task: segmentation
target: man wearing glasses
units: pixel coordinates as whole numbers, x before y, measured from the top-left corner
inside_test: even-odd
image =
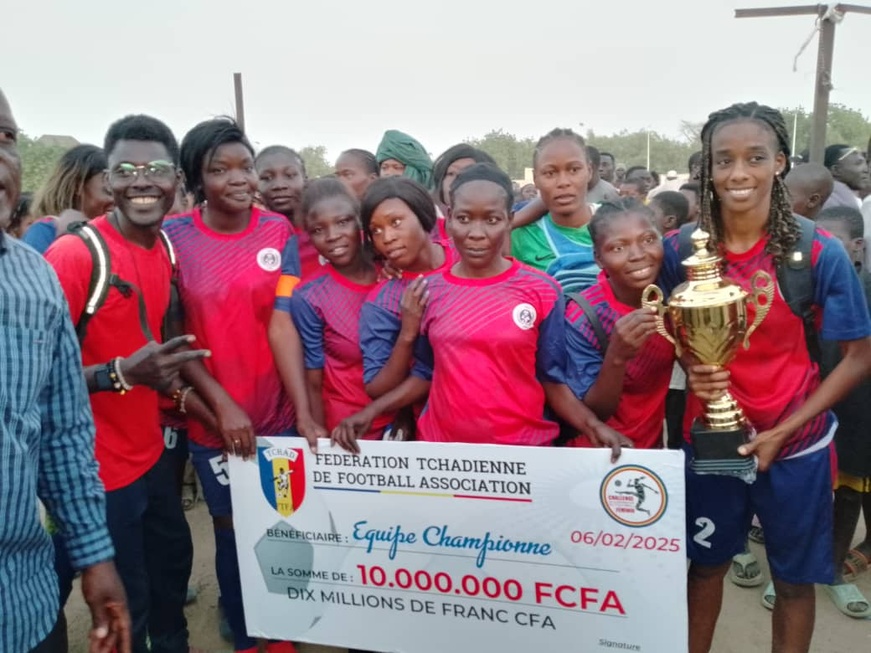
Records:
[[[159,393],[173,398],[180,412],[186,412],[186,403],[194,401],[192,390],[182,385],[177,372],[186,362],[204,357],[209,352],[187,350],[192,339],[182,335],[161,344],[161,328],[170,306],[173,269],[169,249],[161,239],[161,223],[175,201],[180,176],[177,170],[178,145],[168,126],[153,118],[141,115],[124,117],[109,128],[104,145],[109,165],[106,178],[116,203],[113,211],[92,221],[77,234],[63,235],[45,253],[60,279],[81,343],[84,370],[96,424],[96,457],[106,493],[106,517],[116,552],[116,565],[127,593],[132,625],[132,646],[135,653],[188,653],[188,629],[183,610],[192,563],[191,536],[178,497],[173,467],[162,455],[164,444],[159,422]],[[62,603],[68,596],[71,579],[60,555],[57,563]]]

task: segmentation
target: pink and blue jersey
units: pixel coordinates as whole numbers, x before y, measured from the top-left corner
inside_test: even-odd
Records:
[[[757,432],[763,432],[782,422],[797,410],[821,384],[818,366],[811,359],[807,348],[802,320],[790,309],[778,288],[768,314],[751,337],[749,349],[739,348],[733,361],[729,363],[731,391]],[[811,252],[811,264],[814,283],[814,303],[819,335],[823,340],[846,341],[861,339],[871,335],[871,325],[862,287],[840,241],[817,228]],[[758,270],[765,270],[776,280],[775,260],[764,251],[768,237],[764,237],[749,250],[740,254],[724,251],[724,275],[750,291],[750,277]],[[830,435],[834,421],[833,412],[825,411],[795,432],[779,454],[779,458],[788,458],[817,445]],[[679,257],[678,233],[674,232],[664,238],[665,256],[659,282],[667,294],[686,278]],[[689,394],[683,433],[688,440],[691,421],[702,413],[698,399]],[[752,321],[756,312],[751,305],[747,319]]]
[[[361,311],[367,296],[375,284],[361,285],[348,280],[329,266],[324,266],[320,273],[297,288],[290,301],[290,313],[303,342],[305,367],[309,370],[323,370],[322,395],[327,429],[332,430],[344,419],[358,412],[370,403],[363,381],[363,358],[359,343],[359,332]],[[365,439],[379,439],[390,420],[389,416],[382,416],[374,422]]]
[[[392,279],[381,283],[371,291],[362,308],[360,324],[360,346],[363,355],[364,383],[370,383],[378,374],[388,361],[401,329],[401,304],[403,293],[419,274],[405,272],[400,279]],[[429,277],[449,268],[456,259],[456,252],[447,241],[435,241],[445,250],[445,261],[442,266],[423,275]]]
[[[265,212],[255,207],[245,231],[233,234],[218,233],[206,226],[198,208],[191,213],[173,217],[163,223],[176,251],[178,262],[178,284],[186,331],[196,337],[195,347],[211,350],[212,356],[203,360],[208,370],[249,416],[257,435],[277,435],[289,432],[294,424],[294,411],[281,382],[268,341],[268,329],[276,297],[276,287],[284,288],[288,301],[299,279],[299,261],[295,233],[285,217]],[[202,446],[222,448],[224,444],[217,434],[209,432],[196,420],[189,420],[189,437]]]
[[[543,273],[514,261],[509,269],[498,276],[482,279],[459,278],[447,270],[429,278],[430,297],[421,323],[421,334],[416,349],[413,375],[432,381],[427,405],[418,422],[418,439],[426,441],[525,445],[549,445],[556,439],[559,429],[556,423],[545,418],[545,394],[541,382],[564,383],[565,341],[564,302],[558,283]]]
[[[661,448],[663,440],[663,422],[665,415],[665,403],[675,355],[673,346],[659,334],[654,334],[645,343],[636,356],[627,362],[624,375],[623,387],[617,408],[606,424],[632,440],[636,448]],[[604,352],[599,343],[594,330],[580,306],[574,301],[566,300],[566,343],[567,351],[566,382],[578,398],[583,400],[598,378],[604,359]],[[615,323],[636,309],[617,300],[603,271],[597,283],[581,293],[595,311],[605,332],[610,339]],[[593,446],[585,435],[580,435],[568,442],[568,446]]]

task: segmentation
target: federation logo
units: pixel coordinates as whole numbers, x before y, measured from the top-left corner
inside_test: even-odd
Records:
[[[655,523],[665,514],[668,503],[668,495],[664,483],[653,471],[638,465],[624,465],[614,469],[604,478],[600,487],[600,500],[604,509],[612,519],[623,525],[637,528],[649,526]]]
[[[512,313],[514,323],[522,330],[528,330],[534,327],[537,314],[535,309],[530,303],[522,303],[515,306]]]
[[[269,504],[283,517],[289,517],[298,510],[304,500],[306,484],[305,478],[304,454],[302,449],[296,448],[273,446],[267,447],[258,447],[258,461],[262,491]]]
[[[268,247],[260,250],[257,254],[257,263],[265,272],[273,272],[281,268],[281,256],[278,250],[274,248]]]

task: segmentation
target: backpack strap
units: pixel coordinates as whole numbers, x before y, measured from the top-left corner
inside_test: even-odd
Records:
[[[88,323],[105,302],[112,287],[117,288],[122,295],[128,298],[135,293],[137,297],[139,321],[142,332],[148,341],[155,339],[148,323],[146,306],[142,292],[135,284],[127,282],[111,271],[111,259],[108,247],[104,239],[97,229],[88,223],[80,222],[70,226],[68,232],[81,238],[87,246],[92,258],[92,270],[87,299],[84,309],[76,324],[76,331],[80,344],[85,339]],[[166,248],[175,273],[175,254],[171,244],[165,234],[161,231],[161,240]]]
[[[603,356],[606,354],[609,342],[609,338],[599,317],[593,306],[589,303],[587,299],[577,292],[570,292],[566,295],[581,308],[593,331],[597,341],[597,345]]]
[[[812,266],[812,248],[815,235],[815,222],[796,214],[794,217],[800,229],[800,238],[785,260],[776,267],[777,281],[784,299],[794,314],[802,320],[807,348],[812,361],[819,363],[821,359],[821,348],[814,318],[813,306],[815,287]]]
[[[162,341],[165,342],[171,337],[178,334],[174,333],[174,324],[183,320],[183,315],[177,281],[177,259],[175,250],[170,239],[164,230],[160,229],[159,236],[161,241],[168,255],[172,270],[170,288],[170,303],[164,316],[161,331]]]
[[[159,230],[159,237],[166,251],[169,258],[172,270],[173,276],[175,276],[177,265],[177,259],[175,250],[170,239],[164,230]]]
[[[87,247],[92,258],[92,268],[86,304],[76,324],[76,331],[80,344],[84,339],[89,321],[105,301],[112,283],[111,279],[112,275],[108,248],[102,236],[95,228],[84,222],[71,224],[67,232],[80,237]]]

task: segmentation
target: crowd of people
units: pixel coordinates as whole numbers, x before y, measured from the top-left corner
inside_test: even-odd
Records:
[[[701,133],[702,149],[688,161],[688,182],[638,166],[626,168],[569,129],[555,129],[538,140],[532,160],[534,187],[516,185],[485,152],[461,143],[433,160],[419,141],[397,130],[387,130],[375,153],[352,148],[339,155],[333,175],[310,180],[299,153],[281,144],[256,151],[232,118],[210,119],[191,128],[179,144],[168,125],[149,115],[128,115],[109,125],[102,148],[84,144],[67,152],[36,197],[20,197],[22,169],[12,108],[0,92],[0,263],[5,279],[0,295],[3,426],[0,441],[0,553],[0,651],[49,653],[68,651],[63,609],[77,574],[94,617],[90,650],[179,653],[192,649],[184,613],[194,545],[180,499],[185,465],[192,464],[213,521],[220,600],[235,652],[291,653],[292,642],[260,642],[247,636],[226,457],[256,455],[256,436],[302,436],[313,450],[324,437],[354,453],[363,439],[609,448],[614,462],[624,447],[686,451],[689,633],[690,653],[709,652],[722,603],[724,578],[751,587],[765,582],[746,539],[764,539],[773,579],[762,600],[772,611],[772,651],[808,652],[814,625],[814,584],[822,584],[844,615],[867,618],[871,607],[852,580],[869,567],[871,539],[850,548],[862,510],[871,536],[871,443],[868,413],[871,342],[869,255],[864,240],[871,211],[868,153],[847,145],[830,146],[823,167],[792,155],[782,115],[766,106],[740,103],[712,114]],[[698,226],[706,231],[728,277],[748,289],[757,269],[781,280],[803,241],[811,242],[807,273],[810,293],[801,311],[780,285],[749,350],[739,350],[727,369],[676,357],[641,294],[653,282],[668,293],[685,280],[680,235]],[[703,406],[727,390],[738,400],[757,433],[740,451],[756,462],[755,480],[693,468],[690,428]]]

